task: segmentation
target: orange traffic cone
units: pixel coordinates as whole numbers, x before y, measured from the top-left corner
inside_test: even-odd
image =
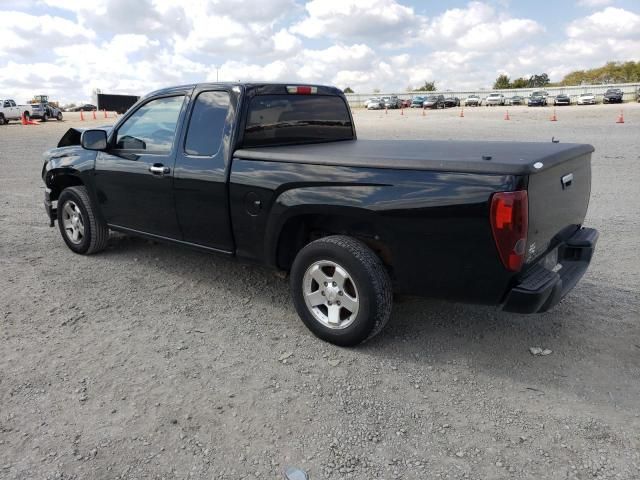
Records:
[[[426,110],[423,106],[422,112],[422,116],[426,116]]]
[[[385,114],[388,114],[388,109],[385,105]]]
[[[553,114],[550,119],[550,121],[554,122],[557,121],[556,111],[554,107]]]
[[[461,108],[460,115],[459,115],[461,118],[464,117],[464,110],[465,109]]]
[[[26,114],[23,112],[21,116],[21,124],[24,125],[28,125],[26,118]]]
[[[621,124],[625,123],[624,120],[623,112],[624,111],[620,110],[620,114],[616,122]]]
[[[508,110],[507,110],[504,117],[504,120],[510,120],[510,118]]]
[[[96,120],[96,110],[92,110],[93,118],[93,120]]]
[[[402,105],[401,110],[401,115],[404,115],[403,110],[404,112],[404,108]]]
[[[108,118],[106,109],[103,109],[104,115],[105,120],[107,118]]]
[[[83,116],[83,112],[84,111],[80,110],[80,119],[81,121],[85,121],[84,114]]]

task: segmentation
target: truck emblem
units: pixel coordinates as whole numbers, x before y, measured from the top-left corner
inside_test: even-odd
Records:
[[[573,175],[571,172],[570,174],[564,175],[561,179],[563,189],[565,189],[571,186],[572,184],[573,179]]]

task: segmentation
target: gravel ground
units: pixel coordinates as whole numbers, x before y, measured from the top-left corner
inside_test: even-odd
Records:
[[[592,197],[586,224],[599,229],[601,236],[591,269],[572,293],[552,311],[535,317],[509,314],[490,308],[412,298],[396,304],[388,329],[360,348],[343,349],[315,340],[298,319],[289,298],[287,283],[269,271],[196,252],[115,234],[106,253],[88,257],[74,255],[47,222],[42,206],[41,152],[54,145],[68,126],[100,124],[111,120],[80,122],[70,113],[66,122],[27,127],[16,124],[0,127],[0,471],[1,479],[281,478],[283,467],[297,464],[315,479],[490,479],[640,478],[640,260],[638,254],[640,191],[639,105],[625,105],[625,125],[616,124],[619,106],[558,108],[558,122],[549,122],[552,108],[510,107],[511,121],[503,121],[504,108],[484,108],[439,111],[354,112],[361,138],[448,138],[545,141],[588,142],[594,144]],[[528,349],[536,345],[553,351],[549,356],[532,356]]]

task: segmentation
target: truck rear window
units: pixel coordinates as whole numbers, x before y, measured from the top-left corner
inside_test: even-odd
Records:
[[[247,123],[244,135],[243,146],[248,147],[310,143],[315,143],[354,139],[353,127],[346,102],[339,96],[307,95],[260,95],[253,98],[250,103]]]

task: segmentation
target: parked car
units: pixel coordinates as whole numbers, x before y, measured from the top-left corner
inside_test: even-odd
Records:
[[[423,108],[424,97],[422,96],[415,96],[417,97],[413,97],[411,103],[411,108]]]
[[[471,94],[473,95],[470,95],[465,99],[464,104],[466,106],[480,106],[482,101],[479,95]]]
[[[488,106],[493,106],[504,105],[505,103],[505,98],[503,94],[497,93],[491,93],[486,97],[485,101],[485,105]]]
[[[94,105],[90,104],[85,104],[69,109],[70,112],[77,112],[81,111],[86,112],[96,111],[97,109],[98,108]]]
[[[264,264],[289,274],[291,297],[302,322],[319,338],[343,346],[359,344],[380,332],[390,317],[394,292],[501,306],[506,311],[529,313],[546,311],[559,302],[576,284],[588,268],[599,232],[583,226],[590,195],[592,145],[564,143],[473,142],[421,140],[357,140],[346,96],[336,87],[268,84],[215,83],[167,88],[146,96],[111,127],[68,130],[55,148],[46,152],[42,172],[46,212],[50,226],[57,224],[67,248],[78,254],[91,254],[106,249],[111,230]],[[66,270],[69,259],[59,263],[58,269]],[[59,255],[57,248],[47,254]]]
[[[558,94],[554,99],[554,105],[558,106],[565,105],[570,105],[571,101],[570,97],[566,94]]]
[[[579,96],[577,101],[577,105],[593,105],[597,104],[595,95],[591,93],[584,93]]]
[[[535,91],[531,94],[532,98],[534,96],[540,96],[544,98],[545,100],[545,105],[547,105],[547,99],[549,95],[550,94],[546,91]]]
[[[447,97],[449,98],[445,98],[444,103],[446,108],[457,107],[461,106],[460,105],[460,99],[457,97]]]
[[[366,101],[366,108],[369,110],[376,110],[383,109],[384,105],[381,99],[379,98],[372,98]]]
[[[409,108],[411,105],[412,101],[409,99],[401,99],[401,106],[404,108]]]
[[[385,96],[381,98],[381,99],[385,108],[390,109],[396,109],[401,108],[402,103],[400,99],[396,96]]]
[[[31,105],[19,105],[12,99],[5,99],[0,101],[0,126],[8,123],[11,121],[20,120],[23,114],[28,118],[31,116]]]
[[[516,95],[509,98],[505,99],[505,104],[510,105],[523,105],[524,103],[524,98],[521,96]]]
[[[623,101],[623,93],[621,89],[608,89],[605,93],[603,99],[603,103],[622,103]]]
[[[424,108],[434,109],[445,108],[444,99],[444,95],[429,95],[424,99],[423,104]]]
[[[546,106],[547,102],[546,98],[540,95],[533,95],[533,94],[529,97],[528,101],[528,105],[529,107],[538,106]]]

